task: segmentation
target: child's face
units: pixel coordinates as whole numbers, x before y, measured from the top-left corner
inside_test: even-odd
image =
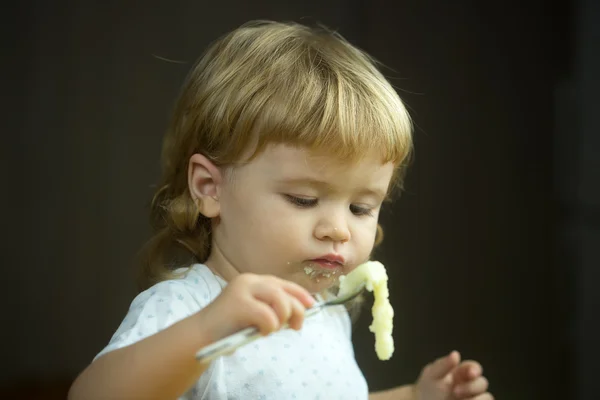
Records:
[[[274,275],[298,283],[315,294],[335,284],[339,276],[347,273],[368,259],[374,244],[380,208],[388,189],[394,168],[391,163],[384,164],[376,157],[367,157],[356,163],[342,163],[325,155],[313,153],[307,150],[283,145],[272,145],[249,163],[235,169],[231,178],[224,179],[219,188],[219,217],[214,219],[212,251],[206,264],[229,280],[238,273],[248,272]]]

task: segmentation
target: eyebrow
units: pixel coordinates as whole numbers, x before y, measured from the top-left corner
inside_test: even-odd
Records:
[[[303,185],[310,186],[323,189],[330,191],[336,191],[335,187],[331,183],[323,181],[318,179],[310,178],[293,178],[285,179],[286,178],[278,180],[278,183],[282,184],[297,185]],[[387,196],[387,192],[381,190],[375,189],[365,188],[359,191],[360,194],[376,196],[378,198],[383,199]]]

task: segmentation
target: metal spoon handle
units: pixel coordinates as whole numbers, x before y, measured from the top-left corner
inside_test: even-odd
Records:
[[[262,337],[263,336],[256,327],[248,327],[224,338],[219,340],[216,342],[203,348],[196,353],[196,361],[203,363],[208,363],[218,357],[231,354],[238,348],[254,341]],[[315,304],[309,309],[305,311],[304,317],[307,318],[319,312],[328,303],[320,302]],[[281,329],[285,329],[289,328],[289,324],[285,324]]]

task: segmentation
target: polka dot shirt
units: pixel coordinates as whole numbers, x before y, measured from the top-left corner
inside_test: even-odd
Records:
[[[180,400],[205,399],[210,400],[265,399],[281,400],[290,399],[334,399],[347,400],[368,398],[368,386],[355,360],[351,339],[351,325],[349,317],[343,305],[329,308],[305,320],[302,330],[281,330],[240,348],[234,354],[216,359],[195,384]],[[204,265],[196,264],[181,278],[162,282],[141,293],[133,300],[129,311],[109,343],[96,357],[111,351],[131,344],[155,333],[199,311],[218,296],[226,282],[216,276]]]

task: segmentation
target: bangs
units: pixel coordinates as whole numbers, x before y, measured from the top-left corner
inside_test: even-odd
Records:
[[[291,72],[289,76],[304,76],[303,80],[282,78],[270,84],[278,89],[265,103],[252,127],[258,143],[256,151],[260,152],[268,143],[285,143],[299,146],[330,155],[349,162],[358,161],[361,157],[375,154],[380,155],[382,163],[391,162],[396,165],[402,164],[411,151],[412,142],[411,138],[412,126],[410,118],[403,105],[390,85],[372,77],[360,77],[350,73],[344,74],[321,67]]]

